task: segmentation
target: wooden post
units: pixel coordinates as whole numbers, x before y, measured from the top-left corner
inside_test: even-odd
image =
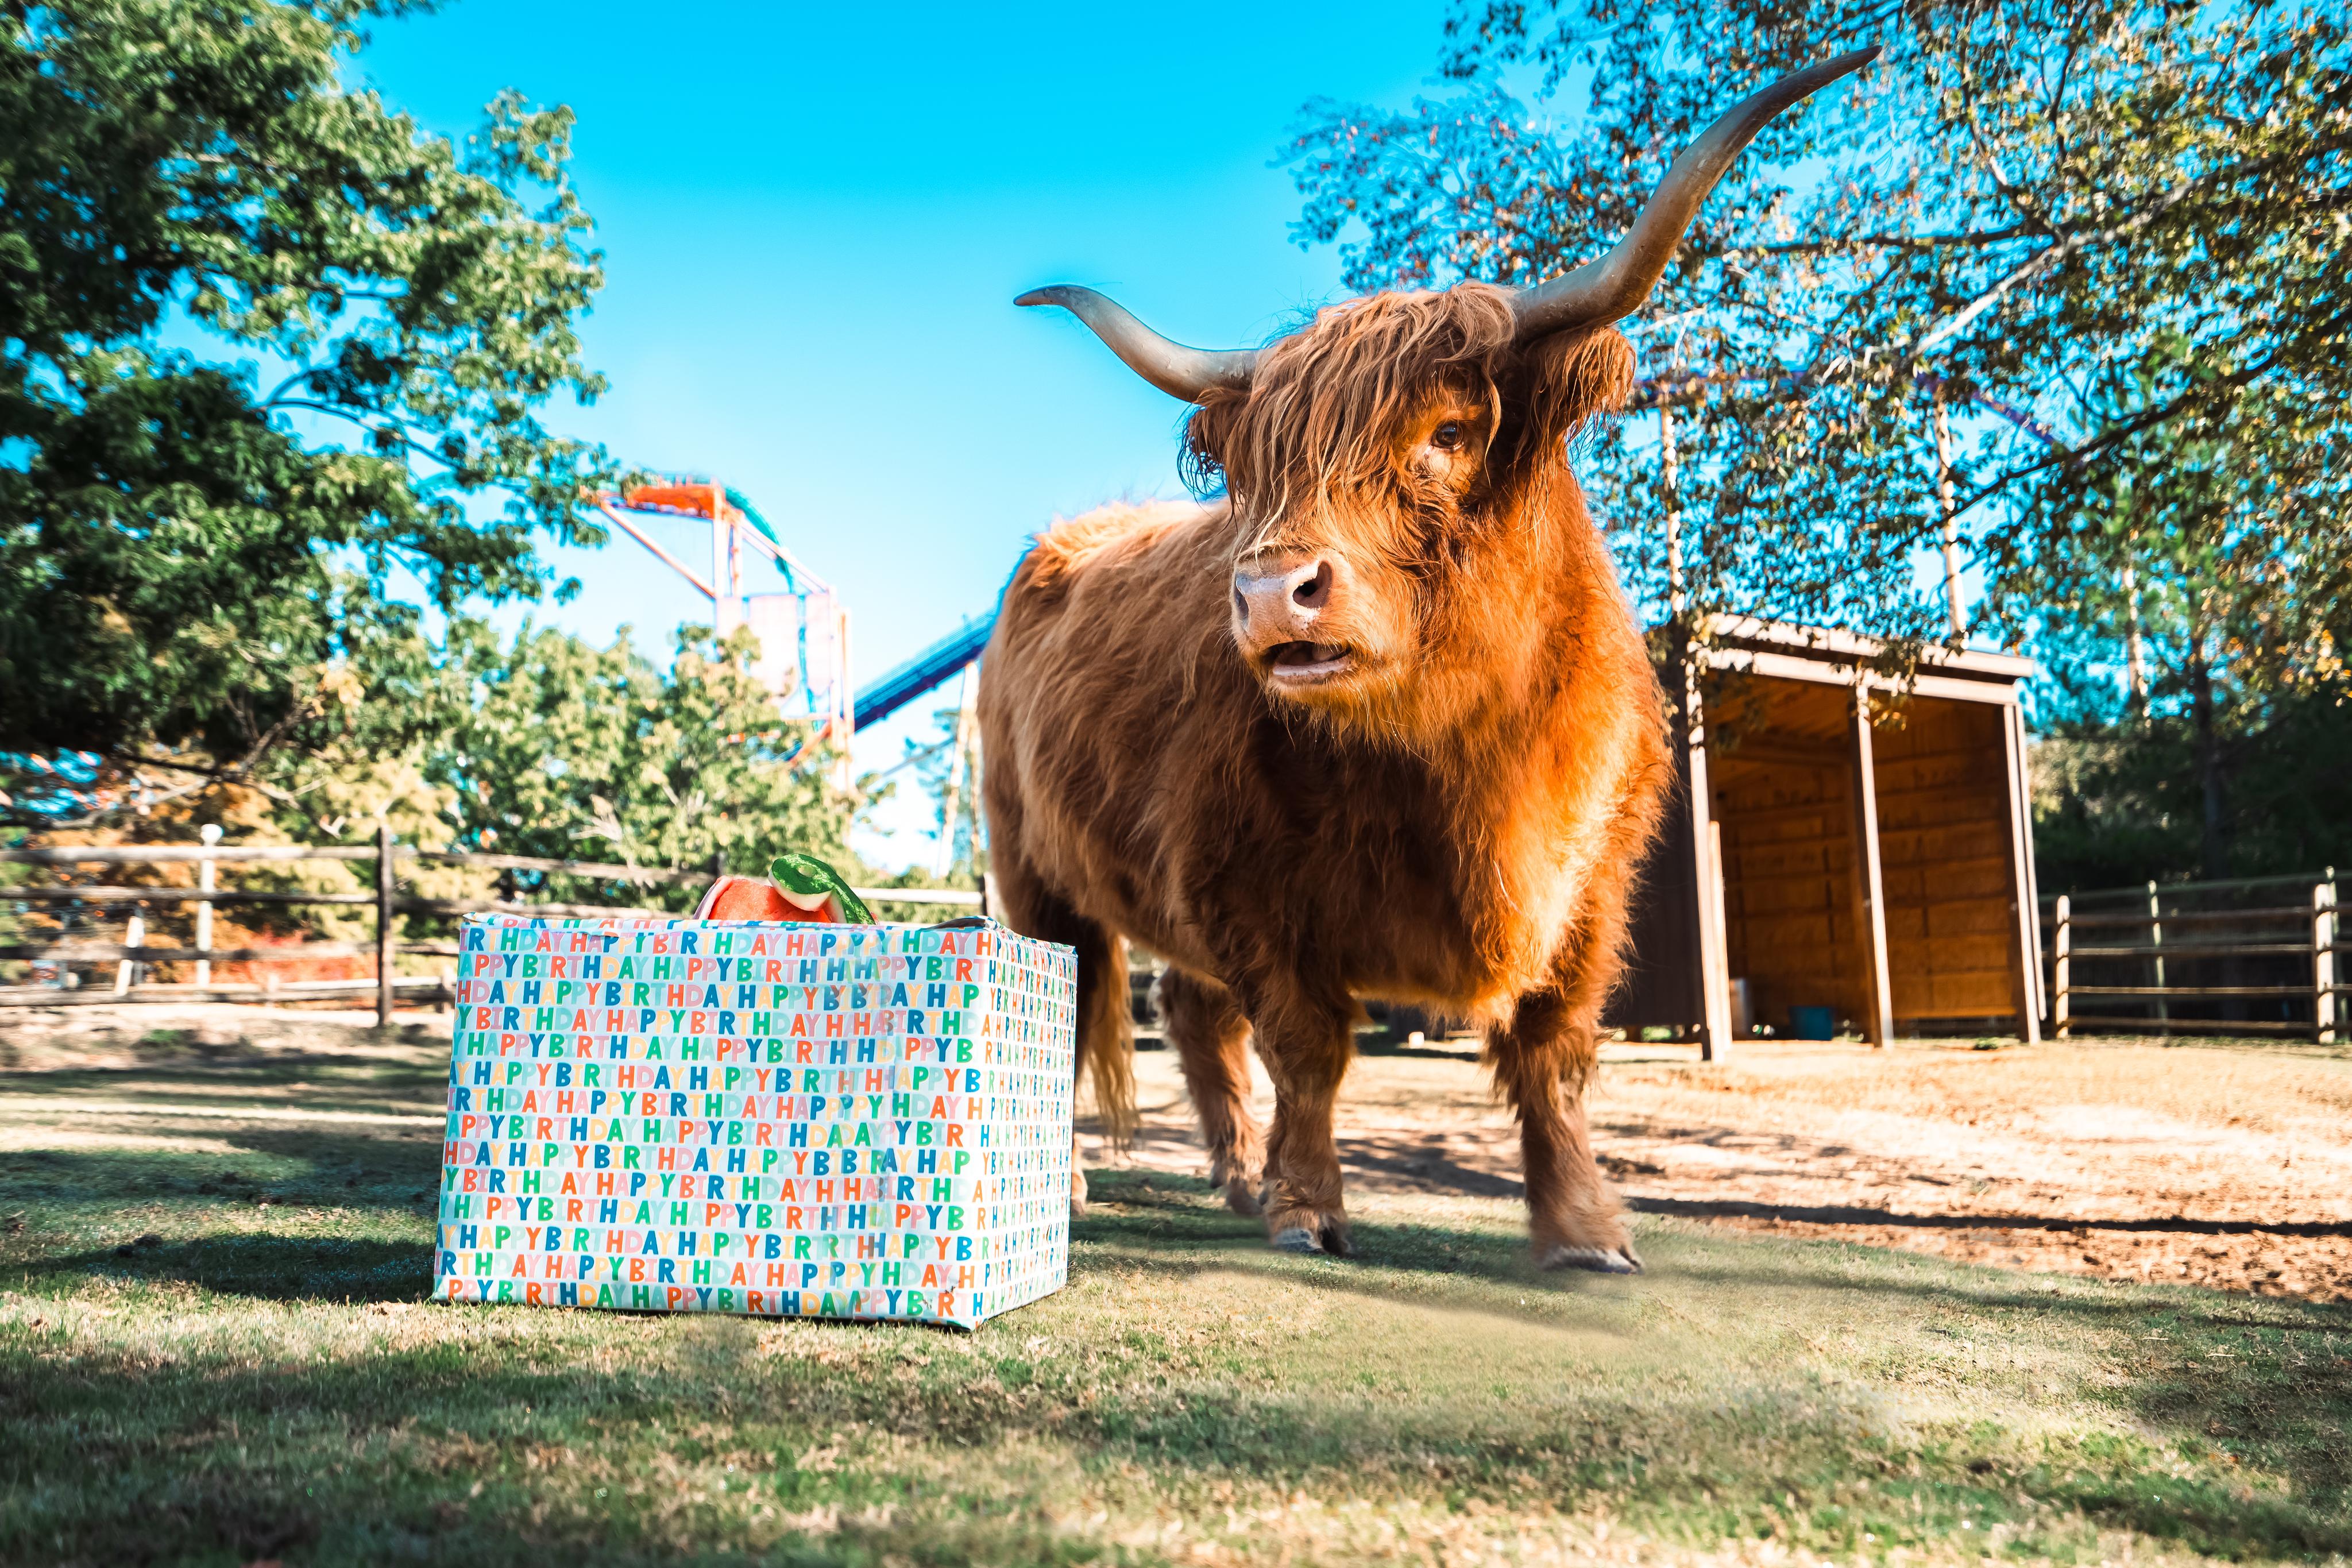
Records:
[[[2010,846],[2008,870],[2011,915],[2010,925],[2013,978],[2016,988],[2015,1031],[2021,1043],[2030,1046],[2040,1042],[2040,955],[2036,899],[2032,868],[2031,810],[2021,710],[2011,705],[2001,713]]]
[[[1667,605],[1680,685],[1679,740],[1685,750],[1688,798],[1685,804],[1695,883],[1693,907],[1696,920],[1702,1060],[1726,1060],[1731,1036],[1727,932],[1725,929],[1719,826],[1713,819],[1706,724],[1699,664],[1693,651],[1683,536],[1684,514],[1679,503],[1679,459],[1675,424],[1671,405],[1662,400],[1658,407],[1662,484],[1664,494]]]
[[[394,967],[396,944],[394,904],[396,883],[394,836],[388,822],[379,822],[377,849],[377,1026],[387,1027],[393,1023],[394,990]]]
[[[2071,899],[2062,894],[2055,901],[2054,917],[2052,1016],[2053,1037],[2062,1040],[2071,1037]]]
[[[213,944],[213,906],[209,900],[198,903],[194,919],[195,945],[199,951],[209,950]],[[198,864],[198,886],[200,890],[211,891],[216,889],[216,863],[208,856]],[[194,984],[199,987],[210,986],[213,968],[208,959],[199,959],[194,965]],[[200,828],[200,837],[207,848],[216,845],[222,837],[220,825],[208,823]]]
[[[131,915],[127,923],[125,945],[134,947],[143,945],[145,938],[145,922],[142,908]],[[131,987],[138,966],[136,961],[126,958],[119,962],[114,994],[121,996]]]
[[[2152,958],[2153,984],[2158,990],[2153,998],[2156,1020],[2160,1024],[2168,1025],[2168,998],[2162,993],[2167,984],[2165,962],[2159,952]],[[2152,949],[2160,949],[2163,941],[2158,885],[2154,879],[2147,882],[2147,908],[2149,918],[2149,944]],[[2168,1028],[2158,1032],[2168,1034]]]
[[[2314,886],[2312,933],[2314,981],[2315,1036],[2319,1044],[2334,1044],[2337,1038],[2335,948],[2336,891],[2332,879]]]
[[[1867,679],[1858,679],[1851,716],[1855,878],[1857,885],[1857,940],[1863,950],[1864,1027],[1870,1045],[1882,1049],[1891,1047],[1894,1026],[1874,773],[1874,756]]]
[[[975,719],[974,665],[966,664],[960,676],[959,706],[952,742],[952,751],[942,788],[940,840],[935,873],[944,880],[953,864],[956,830],[959,821],[966,757],[972,744]]]
[[[1719,825],[1714,820],[1703,699],[1686,630],[1678,625],[1674,641],[1683,679],[1679,739],[1685,749],[1687,794],[1685,827],[1692,844],[1693,910],[1696,922],[1702,1060],[1727,1060],[1731,1029]]]

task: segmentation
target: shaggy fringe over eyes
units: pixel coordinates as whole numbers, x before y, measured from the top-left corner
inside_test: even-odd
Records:
[[[1508,356],[1514,326],[1507,292],[1486,285],[1467,285],[1444,293],[1381,293],[1325,309],[1309,327],[1275,344],[1260,363],[1246,393],[1211,394],[1188,426],[1189,470],[1198,476],[1221,476],[1237,505],[1245,505],[1261,528],[1278,524],[1297,507],[1346,488],[1382,479],[1393,468],[1393,431],[1438,384],[1450,381],[1483,395]]]
[[[1466,283],[1448,291],[1375,295],[1327,308],[1309,327],[1273,345],[1245,392],[1211,392],[1188,424],[1183,466],[1187,482],[1202,494],[1222,484],[1263,530],[1280,524],[1297,506],[1391,476],[1395,429],[1437,388],[1448,384],[1479,400],[1499,390],[1505,419],[1489,451],[1493,467],[1515,468],[1560,458],[1567,437],[1595,411],[1621,407],[1633,388],[1631,345],[1613,329],[1556,335],[1513,354],[1515,322],[1508,289]]]

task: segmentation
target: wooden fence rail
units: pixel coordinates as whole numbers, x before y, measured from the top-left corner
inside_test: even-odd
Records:
[[[396,845],[386,827],[373,846],[127,846],[0,848],[0,863],[50,867],[197,864],[204,885],[197,888],[0,886],[0,902],[200,907],[199,945],[181,949],[145,942],[143,916],[132,914],[131,939],[120,943],[70,942],[0,944],[0,960],[119,963],[121,975],[112,990],[66,991],[47,986],[0,987],[0,1009],[168,1001],[298,1001],[374,994],[379,1025],[390,1024],[396,997],[455,1003],[454,988],[446,977],[394,975],[399,954],[454,958],[459,949],[446,942],[399,942],[398,915],[489,912],[562,917],[667,917],[672,911],[616,905],[490,899],[432,899],[401,893],[400,862],[545,872],[587,881],[702,886],[715,872],[457,851],[429,851]],[[279,947],[214,948],[204,935],[211,907],[234,904],[374,908],[374,932],[367,942],[315,942]],[[362,894],[213,888],[212,868],[221,863],[284,865],[309,861],[373,862],[374,889]],[[264,963],[370,955],[377,960],[373,979],[220,985],[208,983],[212,963]],[[987,903],[984,890],[882,888],[855,889],[867,903],[985,912]],[[194,963],[199,978],[194,985],[133,984],[134,964]]]
[[[2052,1033],[2062,1039],[2079,1030],[2156,1034],[2242,1033],[2307,1037],[2324,1044],[2337,1042],[2344,998],[2352,985],[2339,979],[2336,878],[2332,867],[2319,877],[2162,885],[2056,898],[2048,921]],[[2183,966],[2223,971],[2210,983],[2185,983]],[[2263,901],[2237,907],[2191,908],[2190,903],[2258,897]],[[2294,904],[2276,900],[2287,887],[2306,894]],[[2263,1016],[2248,1010],[2247,1003],[2271,1003]],[[2105,972],[2087,978],[2078,967],[2086,963]],[[2096,907],[2119,903],[2133,906],[2125,911]],[[2116,1005],[2147,1010],[2125,1014]]]

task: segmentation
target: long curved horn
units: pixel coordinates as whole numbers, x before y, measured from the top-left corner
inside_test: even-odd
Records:
[[[1758,91],[1721,116],[1675,161],[1626,235],[1610,252],[1563,275],[1521,290],[1514,300],[1519,341],[1621,320],[1646,301],[1702,204],[1730,164],[1773,117],[1818,89],[1869,63],[1882,52],[1876,46],[1822,61]]]
[[[1128,365],[1158,389],[1188,402],[1197,402],[1213,388],[1246,389],[1260,354],[1260,350],[1208,351],[1180,344],[1154,331],[1121,306],[1094,289],[1074,285],[1057,285],[1027,291],[1014,301],[1018,307],[1057,305],[1074,313],[1098,335]]]

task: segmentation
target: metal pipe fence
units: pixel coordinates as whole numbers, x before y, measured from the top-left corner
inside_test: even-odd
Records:
[[[2319,874],[2142,886],[2073,893],[2049,901],[2044,919],[2052,1033],[2062,1039],[2078,1032],[2170,1035],[2265,1035],[2337,1042],[2347,983],[2339,977],[2336,873],[2333,867]]]
[[[0,862],[66,870],[89,867],[196,864],[200,880],[195,888],[68,883],[0,885],[0,902],[60,911],[130,910],[122,942],[58,941],[0,943],[0,960],[56,966],[61,983],[74,979],[74,966],[117,966],[112,986],[58,984],[0,985],[0,1009],[201,1001],[285,1003],[373,997],[379,1025],[390,1024],[396,1001],[455,1004],[454,975],[398,975],[400,956],[455,958],[455,941],[402,941],[399,917],[495,912],[561,917],[669,917],[674,911],[625,905],[502,898],[426,898],[401,890],[402,863],[530,871],[586,882],[706,887],[719,869],[685,870],[483,853],[421,850],[396,843],[385,828],[373,844],[310,846],[67,846],[0,848]],[[209,914],[219,906],[373,908],[372,940],[217,948],[211,945]],[[216,867],[335,861],[370,863],[374,887],[368,892],[317,892],[217,887]],[[214,984],[210,967],[219,963],[275,963],[372,956],[373,977],[279,983],[267,973],[258,984]],[[865,888],[855,891],[870,905],[986,912],[985,878],[981,889]],[[198,910],[198,944],[185,948],[144,941],[147,914],[177,906]],[[142,983],[139,970],[158,964],[194,965],[195,984]]]

